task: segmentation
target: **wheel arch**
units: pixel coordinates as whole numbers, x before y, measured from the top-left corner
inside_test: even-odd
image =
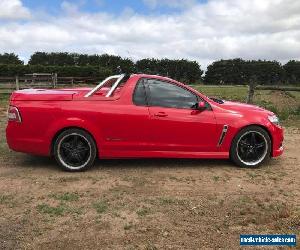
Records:
[[[243,126],[239,128],[233,136],[230,144],[230,148],[229,151],[232,148],[234,139],[235,139],[239,132],[244,129],[248,127],[255,126],[259,127],[266,131],[268,133],[271,143],[271,150],[270,152],[272,156],[273,142],[273,140],[272,135],[270,131],[267,126],[265,126],[261,124],[258,124],[254,123],[252,124],[248,124]]]
[[[53,151],[55,142],[59,135],[65,131],[71,129],[77,129],[82,130],[89,134],[93,140],[96,146],[96,151],[98,156],[98,147],[97,140],[96,140],[94,135],[88,129],[78,126],[68,126],[60,129],[55,133],[51,140],[50,147],[50,155],[53,156]]]

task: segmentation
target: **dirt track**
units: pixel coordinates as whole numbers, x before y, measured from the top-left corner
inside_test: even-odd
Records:
[[[9,151],[3,141],[4,124],[2,115],[1,121],[0,188],[0,243],[1,249],[81,249],[182,249],[221,248],[234,249],[239,247],[239,234],[244,233],[298,233],[299,240],[300,222],[300,202],[299,198],[300,176],[300,156],[299,152],[300,135],[297,129],[289,129],[285,142],[286,151],[283,157],[272,160],[260,169],[238,169],[228,161],[184,160],[116,160],[98,161],[95,167],[84,173],[68,173],[60,171],[53,160],[45,158],[35,157]]]

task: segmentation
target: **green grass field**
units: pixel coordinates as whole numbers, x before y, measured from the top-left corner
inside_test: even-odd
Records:
[[[256,89],[254,99],[254,104],[265,108],[277,114],[285,126],[293,126],[300,127],[300,92],[298,91],[257,90]],[[217,97],[221,99],[236,101],[245,102],[247,97],[248,87],[246,86],[214,86],[196,85],[191,87],[193,87],[202,93],[209,97]]]
[[[247,86],[217,86],[197,85],[191,86],[209,97],[218,97],[222,99],[241,101],[245,102],[246,98],[248,89]]]

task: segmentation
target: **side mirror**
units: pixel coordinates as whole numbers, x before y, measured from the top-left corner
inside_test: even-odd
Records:
[[[206,109],[206,103],[203,101],[202,101],[198,103],[198,105],[197,109],[202,111]]]

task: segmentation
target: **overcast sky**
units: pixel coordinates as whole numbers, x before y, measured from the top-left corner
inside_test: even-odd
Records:
[[[198,61],[204,69],[210,62],[220,59],[234,58],[278,60],[284,63],[291,59],[300,59],[300,0],[210,0],[206,1],[186,0],[134,0],[130,1],[122,0],[78,0],[72,1],[50,0],[0,0],[0,53],[7,52],[16,52],[25,62],[34,51],[63,51],[93,54],[109,53],[131,58],[135,60],[147,57],[166,58],[185,58]]]

